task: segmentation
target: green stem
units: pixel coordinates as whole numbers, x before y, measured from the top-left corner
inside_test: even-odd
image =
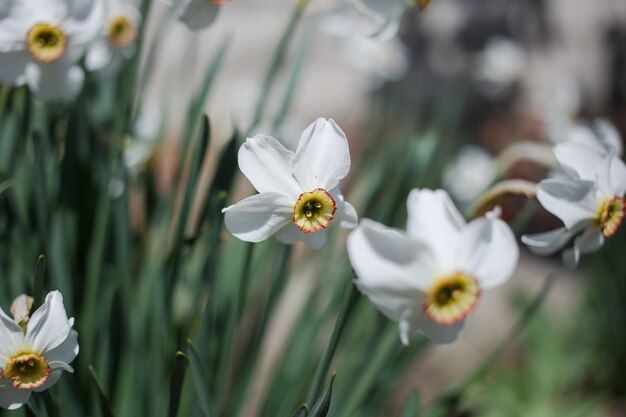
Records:
[[[331,362],[333,358],[341,336],[350,316],[356,305],[359,298],[359,293],[355,286],[352,282],[337,317],[331,338],[318,368],[312,385],[307,396],[307,404],[314,404],[318,395],[324,380],[329,370]]]

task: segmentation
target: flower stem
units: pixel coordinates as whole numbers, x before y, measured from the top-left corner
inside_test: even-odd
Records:
[[[337,317],[331,338],[318,368],[313,382],[307,396],[307,404],[314,404],[318,395],[324,380],[328,372],[341,336],[350,316],[356,305],[359,298],[359,293],[355,286],[352,282],[342,305],[341,309]]]

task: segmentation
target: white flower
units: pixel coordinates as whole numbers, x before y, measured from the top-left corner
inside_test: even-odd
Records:
[[[135,42],[139,31],[139,26],[141,19],[141,15],[137,7],[132,4],[124,2],[120,0],[106,0],[107,4],[106,18],[99,39],[90,46],[85,59],[85,66],[90,71],[97,71],[102,75],[108,75],[113,74],[120,70],[125,61],[132,57],[136,50],[136,46]]]
[[[211,25],[215,20],[222,5],[227,3],[231,0],[163,0],[167,3],[172,5],[177,8],[181,9],[179,19],[191,30],[196,31],[201,30]]]
[[[343,227],[354,227],[358,221],[355,209],[344,200],[338,183],[349,173],[350,159],[347,140],[344,133],[333,120],[319,118],[303,132],[296,153],[285,149],[275,138],[260,134],[248,139],[241,147],[238,154],[239,168],[260,194],[254,195],[224,209],[226,226],[231,233],[241,240],[252,242],[259,242],[275,234],[279,241],[290,244],[301,241],[314,248],[320,248],[326,240],[327,227],[338,224]]]
[[[0,81],[16,86],[27,85],[34,94],[44,100],[67,100],[77,96],[81,89],[84,79],[84,72],[76,63],[83,55],[87,46],[97,37],[103,17],[102,0],[84,0],[79,2],[68,0],[3,0],[8,2],[5,6],[4,13],[0,13]]]
[[[516,42],[508,38],[497,36],[490,39],[478,59],[478,74],[480,78],[499,88],[506,88],[518,81],[522,75],[526,65],[526,55],[524,49]]]
[[[351,0],[356,9],[370,22],[368,23],[369,29],[367,34],[370,36],[387,39],[396,36],[404,12],[408,5],[407,0]]]
[[[44,303],[32,315],[29,320],[13,320],[0,309],[0,407],[12,409],[18,408],[28,400],[32,391],[40,392],[49,388],[57,382],[63,371],[74,372],[68,364],[72,362],[78,353],[77,331],[72,330],[73,318],[68,319],[64,308],[61,294],[57,291],[52,291],[47,295]]]
[[[511,276],[517,264],[519,252],[515,238],[508,225],[499,219],[497,210],[467,224],[444,190],[424,190],[412,190],[407,200],[408,216],[406,232],[388,228],[376,222],[366,219],[349,235],[347,245],[349,257],[357,276],[355,284],[388,317],[399,322],[400,336],[403,343],[408,345],[411,334],[418,330],[435,343],[450,343],[456,339],[466,317],[475,307],[482,291],[502,284]]]
[[[550,255],[564,247],[575,236],[573,247],[562,252],[565,265],[574,268],[577,264],[581,255],[596,251],[603,245],[605,238],[613,235],[620,226],[625,212],[626,166],[613,149],[596,140],[589,140],[584,136],[579,136],[555,146],[554,153],[565,174],[561,177],[542,180],[537,187],[537,197],[542,206],[557,217],[564,223],[564,227],[544,233],[523,236],[522,240],[532,252],[541,255]]]
[[[496,164],[492,156],[478,146],[466,145],[459,152],[456,159],[446,166],[444,171],[443,180],[446,187],[455,198],[464,203],[472,203],[484,191],[491,185],[496,178],[498,171]]]
[[[613,124],[606,120],[598,118],[594,120],[593,129],[584,124],[579,124],[571,126],[567,134],[567,142],[573,144],[577,144],[584,147],[590,147],[597,153],[606,157],[609,153],[613,152],[620,156],[623,152],[623,144],[621,136]]]

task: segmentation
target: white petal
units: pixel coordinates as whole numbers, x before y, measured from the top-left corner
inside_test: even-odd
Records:
[[[192,0],[185,8],[179,18],[190,30],[199,30],[207,27],[215,21],[221,6],[214,4],[209,0]]]
[[[259,242],[266,239],[290,222],[293,216],[293,203],[281,194],[268,192],[248,197],[241,201],[222,210],[225,215],[225,223],[227,228],[233,235],[242,240],[250,242]]]
[[[598,185],[606,194],[610,198],[614,196],[623,196],[626,191],[626,164],[615,154],[611,154],[602,161],[602,165],[598,169]]]
[[[281,242],[287,244],[294,244],[298,242],[303,242],[308,246],[314,249],[320,249],[325,243],[327,239],[327,228],[316,232],[306,234],[299,230],[297,226],[292,221],[276,233],[276,238]]]
[[[523,235],[521,239],[523,243],[527,245],[530,251],[535,254],[542,256],[550,255],[556,252],[565,246],[570,239],[579,231],[575,230],[570,230],[563,227],[551,231],[537,234]]]
[[[623,152],[623,142],[621,137],[618,131],[612,123],[607,120],[603,119],[596,119],[594,122],[594,127],[599,134],[604,144],[614,150],[617,154],[621,156]]]
[[[459,251],[460,263],[460,269],[472,275],[479,283],[480,288],[490,288],[501,284],[508,280],[516,268],[519,256],[519,249],[514,234],[506,223],[497,218],[482,217],[473,221],[464,229],[460,242],[461,247]]]
[[[71,330],[67,337],[65,341],[58,346],[44,353],[43,357],[44,356],[48,362],[62,362],[68,364],[72,362],[77,355],[79,351],[79,347],[77,339],[78,334],[75,330]]]
[[[74,370],[71,366],[64,362],[56,361],[52,361],[54,362],[49,362],[49,364],[51,371],[63,371],[68,372],[73,374]]]
[[[113,57],[113,52],[106,41],[102,40],[101,41],[95,42],[89,48],[85,57],[85,66],[88,71],[96,71],[104,68],[112,61]]]
[[[579,263],[580,255],[580,251],[575,245],[574,247],[567,249],[562,252],[562,259],[563,263],[567,268],[571,269],[575,269]]]
[[[439,344],[445,344],[453,342],[458,338],[458,334],[462,329],[464,324],[464,320],[451,325],[439,325],[431,320],[418,308],[413,310],[407,310],[403,315],[399,324],[402,342],[406,345],[408,345],[410,335],[419,330],[425,336],[433,342]]]
[[[46,352],[53,349],[61,344],[67,339],[71,329],[63,304],[63,299],[61,293],[57,291],[51,291],[46,297],[45,301],[33,314],[27,326],[25,341],[30,348],[37,352]]]
[[[261,193],[270,192],[281,193],[294,199],[295,201],[302,192],[302,189],[293,176],[292,163],[294,157],[294,153],[286,149],[275,139],[269,136],[257,134],[252,138],[248,138],[244,144],[240,147],[238,154],[238,161],[240,169],[256,189]]]
[[[23,333],[19,325],[17,324],[0,308],[0,369],[4,368],[8,360],[23,347],[24,337]]]
[[[41,99],[47,101],[66,101],[75,98],[81,91],[85,76],[83,70],[78,66],[66,66],[64,62],[55,62],[47,64],[33,62],[27,66],[26,71],[28,86],[35,95]]]
[[[12,86],[20,86],[26,84],[26,66],[32,60],[26,51],[16,51],[12,52],[0,53],[0,81],[8,84]]]
[[[543,207],[548,211],[563,221],[564,225],[570,229],[582,221],[593,219],[599,207],[599,203],[596,199],[593,192],[594,188],[594,182],[555,178],[541,181],[537,187],[537,198]]]
[[[31,390],[14,388],[9,380],[0,379],[0,407],[12,410],[19,408],[25,403],[27,402],[29,398],[32,391]]]
[[[294,174],[305,191],[310,191],[316,188],[322,188],[329,190],[337,186],[341,180],[348,174],[351,163],[347,140],[345,134],[332,119],[327,120],[319,118],[302,133],[293,164]]]
[[[82,0],[80,4],[80,10],[77,9],[73,17],[65,21],[63,27],[67,34],[69,39],[68,44],[69,48],[76,49],[82,49],[99,35],[102,27],[104,26],[105,12],[104,0]]]
[[[356,211],[352,205],[346,202],[338,186],[333,189],[329,191],[336,203],[336,208],[335,217],[332,224],[337,222],[341,228],[353,228],[357,226],[358,222],[358,215]]]
[[[386,315],[395,320],[399,320],[402,313],[407,309],[415,306],[416,302],[421,299],[423,291],[427,289],[434,278],[431,261],[432,256],[430,250],[422,244],[411,240],[396,230],[388,228],[376,222],[364,218],[358,227],[349,234],[347,242],[347,250],[351,264],[358,278],[355,282],[359,289]]]
[[[575,171],[581,180],[595,181],[598,166],[600,166],[600,162],[606,153],[606,149],[604,149],[594,137],[594,142],[591,142],[587,145],[583,145],[578,141],[567,141],[557,144],[554,149],[554,153],[557,160],[560,164]]]
[[[444,268],[454,266],[456,259],[456,254],[450,249],[456,247],[462,228],[466,225],[465,221],[452,202],[448,194],[443,190],[431,190],[425,189],[419,190],[415,189],[410,192],[407,201],[408,216],[407,221],[407,233],[411,238],[427,243],[431,247],[440,267]]]
[[[580,254],[588,254],[596,251],[600,249],[604,243],[605,237],[599,229],[595,228],[589,228],[578,236],[577,236],[574,242],[574,246],[580,251]]]
[[[54,371],[51,370],[50,374],[49,374],[48,378],[43,385],[39,387],[34,389],[33,391],[38,392],[42,392],[48,389],[58,382],[63,372],[62,370],[58,370]]]

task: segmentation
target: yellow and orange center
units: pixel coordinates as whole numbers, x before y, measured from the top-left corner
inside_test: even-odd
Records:
[[[419,8],[423,10],[424,9],[430,4],[430,0],[413,0],[414,5],[418,6]]]
[[[34,59],[38,61],[48,63],[53,62],[62,57],[66,50],[68,40],[62,29],[54,25],[46,23],[38,23],[31,27],[26,36],[26,40],[27,50]]]
[[[107,29],[107,38],[109,42],[113,47],[120,48],[126,47],[134,42],[137,36],[137,29],[135,24],[130,19],[125,16],[120,15],[110,19]]]
[[[34,353],[22,353],[10,359],[2,371],[2,377],[11,380],[14,387],[20,389],[33,389],[42,386],[48,378],[50,371],[49,363],[41,355]]]
[[[624,197],[615,196],[611,199],[605,200],[601,203],[595,218],[595,224],[602,232],[605,237],[611,237],[618,229],[626,213],[625,209],[626,201]]]
[[[231,1],[229,0],[210,0],[212,4],[217,5],[222,5],[227,3]]]
[[[427,292],[424,301],[423,308],[426,315],[435,322],[442,325],[451,325],[457,323],[465,318],[473,309],[476,305],[480,294],[480,289],[476,280],[471,276],[461,272],[458,272],[451,275],[438,278]]]
[[[332,196],[325,190],[320,187],[312,191],[301,193],[294,206],[293,221],[300,230],[305,233],[312,233],[326,228],[334,218],[334,214],[336,210],[336,203]]]

